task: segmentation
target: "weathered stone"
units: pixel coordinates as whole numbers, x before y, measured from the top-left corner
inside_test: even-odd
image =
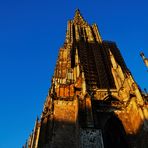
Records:
[[[85,21],[78,10],[77,10],[73,20],[68,21],[66,37],[63,47],[59,49],[59,54],[54,74],[51,87],[44,105],[43,111],[41,115],[41,119],[36,121],[33,133],[31,135],[26,145],[27,148],[129,148],[147,148],[148,144],[148,104],[147,106],[148,99],[148,95],[141,92],[128,69],[121,55],[119,50],[114,42],[107,41],[103,41],[101,37],[96,24],[91,26]]]

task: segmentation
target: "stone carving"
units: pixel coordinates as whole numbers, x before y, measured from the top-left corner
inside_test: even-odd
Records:
[[[104,148],[103,143],[102,133],[101,130],[93,129],[80,129],[80,148]]]

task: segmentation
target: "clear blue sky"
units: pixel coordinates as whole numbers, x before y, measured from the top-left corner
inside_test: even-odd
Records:
[[[125,60],[135,79],[142,89],[144,88],[148,88],[148,74],[147,69],[144,65],[138,53],[142,50],[148,58],[148,0],[66,0],[56,0],[52,1],[48,0],[0,0],[0,148],[20,148],[25,142],[33,128],[35,120],[37,115],[40,115],[47,94],[57,57],[58,50],[62,45],[65,38],[65,34],[67,22],[68,19],[72,19],[76,8],[79,8],[83,16],[90,24],[96,22],[98,25],[103,39],[115,41],[120,49]]]

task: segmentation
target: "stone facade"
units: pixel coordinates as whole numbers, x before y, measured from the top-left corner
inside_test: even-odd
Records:
[[[119,50],[114,42],[102,40],[98,28],[96,24],[90,25],[85,21],[77,9],[73,20],[69,20],[67,25],[66,38],[63,46],[60,48],[55,70],[52,80],[52,82],[40,119],[37,119],[35,125],[34,130],[24,147],[29,148],[99,148],[126,148],[148,148],[148,143],[146,139],[148,139],[148,95],[143,93],[139,88],[126,65]]]

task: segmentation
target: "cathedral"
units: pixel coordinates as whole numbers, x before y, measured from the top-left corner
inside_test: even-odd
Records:
[[[67,26],[65,41],[63,45],[59,50],[58,58],[56,64],[50,87],[40,118],[37,118],[34,129],[23,148],[148,148],[148,94],[141,91],[134,79],[130,71],[127,67],[123,58],[115,42],[103,40],[96,24],[89,25],[82,16],[79,10],[76,11],[73,19],[68,21]]]

